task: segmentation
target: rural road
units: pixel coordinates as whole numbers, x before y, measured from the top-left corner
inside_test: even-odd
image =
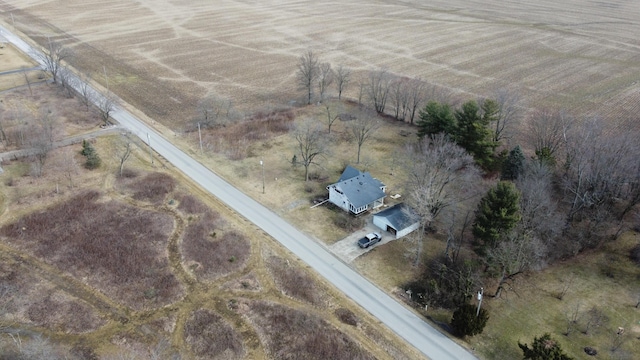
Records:
[[[373,315],[389,328],[428,357],[435,360],[456,360],[477,359],[472,354],[430,326],[418,316],[381,290],[332,254],[325,248],[268,209],[235,188],[186,154],[126,110],[119,108],[111,114],[116,121],[146,142],[149,137],[152,148],[174,166],[235,211],[243,216],[279,242],[345,294]],[[33,57],[36,52],[30,46],[0,25],[0,35],[29,55]]]

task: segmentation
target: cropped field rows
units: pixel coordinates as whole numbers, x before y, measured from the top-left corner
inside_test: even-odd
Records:
[[[561,106],[587,114],[618,114],[623,117],[631,116],[625,108],[600,110],[602,104],[618,104],[616,98],[637,95],[640,67],[640,40],[632,34],[640,34],[640,7],[633,4],[608,1],[588,2],[582,0],[525,2],[433,1],[426,5],[419,1],[334,3],[322,1],[313,3],[272,1],[250,4],[242,1],[192,2],[188,4],[149,0],[133,3],[117,0],[105,2],[8,0],[3,2],[25,10],[145,74],[149,78],[163,79],[187,94],[173,105],[185,107],[177,110],[168,109],[163,96],[150,96],[163,92],[163,86],[153,85],[137,104],[156,108],[161,121],[173,122],[178,113],[189,113],[198,96],[211,92],[230,99],[243,110],[254,111],[269,104],[282,104],[301,97],[295,86],[296,59],[307,49],[314,49],[324,61],[348,66],[363,77],[369,69],[385,68],[394,73],[423,79],[472,96],[489,95],[494,89],[507,86],[519,92],[534,106]],[[357,91],[353,85],[346,95],[355,99]]]

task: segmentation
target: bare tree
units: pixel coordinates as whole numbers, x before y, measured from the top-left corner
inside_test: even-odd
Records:
[[[69,147],[62,148],[61,154],[55,166],[62,174],[65,179],[69,182],[69,188],[74,188],[74,179],[77,175],[80,167],[75,157],[77,152]]]
[[[369,81],[366,88],[368,97],[377,113],[384,113],[390,89],[390,76],[387,71],[383,69],[384,70],[371,71],[369,75]]]
[[[414,122],[416,113],[421,106],[424,102],[425,90],[425,85],[423,81],[418,78],[413,78],[408,85],[407,113],[409,117],[409,121],[413,126]]]
[[[334,73],[331,67],[331,63],[321,63],[318,68],[318,77],[317,81],[318,85],[318,89],[320,97],[320,101],[324,101],[326,92],[328,88],[334,80]]]
[[[640,174],[640,165],[637,159],[640,155],[640,147],[637,142],[637,134],[631,131],[617,133],[607,129],[606,123],[598,117],[585,122],[577,129],[569,139],[567,149],[567,161],[563,181],[563,188],[568,196],[566,200],[570,205],[568,217],[571,222],[577,215],[595,215],[599,212],[606,212],[617,218],[626,213],[626,209],[635,205],[639,199],[638,193],[638,174]],[[620,207],[623,212],[615,211]]]
[[[439,134],[432,137],[426,137],[419,143],[407,146],[403,166],[406,170],[408,175],[406,183],[407,202],[417,216],[421,224],[416,252],[416,265],[421,260],[422,246],[422,237],[425,228],[435,220],[443,209],[477,196],[474,186],[480,179],[480,173],[475,164],[473,159],[465,150],[453,143],[443,134]]]
[[[532,144],[536,154],[540,160],[555,162],[558,152],[566,142],[568,134],[574,122],[573,118],[563,111],[547,110],[536,111],[527,121],[528,128],[526,132],[530,142]]]
[[[602,326],[607,324],[609,320],[608,316],[599,308],[597,306],[593,306],[586,314],[586,321],[582,332],[587,335],[591,334],[596,331]]]
[[[581,303],[577,302],[567,311],[565,311],[566,326],[566,330],[564,333],[565,336],[569,336],[576,328],[581,317],[580,311]]]
[[[85,106],[86,111],[89,111],[91,105],[93,105],[94,95],[90,85],[91,80],[91,76],[86,73],[80,73],[78,76],[77,91],[78,95],[78,99],[83,106]]]
[[[451,264],[456,264],[465,239],[466,234],[471,227],[473,220],[473,211],[470,207],[465,208],[454,205],[450,207],[454,209],[447,215],[443,215],[447,224],[446,228],[447,234],[447,240],[444,257],[449,260]],[[462,213],[460,217],[458,219],[458,213]],[[445,208],[444,212],[448,212]]]
[[[31,84],[30,80],[28,76],[28,71],[26,67],[22,65],[21,69],[26,83],[27,83],[29,91],[31,96],[33,96],[32,87],[31,89]]]
[[[202,122],[203,127],[214,127],[222,125],[232,117],[233,117],[233,104],[231,100],[220,97],[216,95],[210,94],[203,98],[198,103],[197,108],[200,115],[198,122]]]
[[[522,98],[518,92],[503,88],[501,88],[495,92],[494,97],[499,107],[498,115],[496,120],[493,124],[493,142],[498,144],[502,140],[511,138],[513,129],[519,122],[522,116],[523,110],[522,103]]]
[[[357,163],[360,164],[360,159],[361,149],[364,143],[369,140],[376,131],[380,128],[381,124],[375,115],[367,116],[368,115],[363,115],[349,122],[349,127],[350,133],[357,145]]]
[[[328,133],[331,134],[331,128],[332,126],[339,117],[340,116],[339,112],[340,111],[336,109],[336,113],[332,114],[331,109],[331,105],[329,102],[325,102],[324,104],[326,111],[327,117]]]
[[[392,107],[394,112],[394,116],[396,120],[405,120],[406,115],[409,109],[409,99],[410,83],[408,78],[402,77],[397,77],[391,82],[390,89],[390,98]]]
[[[63,65],[60,69],[58,77],[60,81],[59,84],[65,94],[68,98],[72,98],[74,94],[75,79],[72,73]]]
[[[59,42],[48,39],[47,45],[42,53],[36,53],[36,57],[43,63],[44,69],[47,72],[52,76],[53,83],[57,83],[61,68],[63,67],[63,62],[68,61],[72,55],[71,49],[66,48]]]
[[[341,64],[339,64],[335,72],[335,82],[338,94],[338,100],[341,100],[341,95],[346,89],[351,79],[351,71],[349,68],[345,67]]]
[[[44,108],[40,110],[40,115],[32,130],[31,146],[33,149],[33,156],[35,160],[33,164],[33,174],[37,177],[41,176],[44,165],[49,153],[53,146],[55,122],[56,118],[49,109]]]
[[[110,92],[105,94],[98,94],[96,102],[96,109],[99,115],[105,126],[110,125],[110,118],[114,110],[116,110],[117,102],[116,98]]]
[[[119,172],[121,178],[123,175],[123,171],[125,162],[129,159],[132,151],[132,141],[128,134],[124,134],[120,139],[118,146],[116,150],[116,155],[119,161]]]
[[[307,104],[311,104],[313,92],[313,88],[317,79],[319,75],[319,61],[315,54],[314,54],[312,50],[308,50],[306,53],[299,58],[298,65],[297,79],[299,87],[307,92]]]
[[[301,161],[298,161],[305,167],[305,182],[309,180],[309,166],[313,164],[317,165],[316,161],[318,157],[321,157],[328,152],[328,145],[319,124],[307,119],[297,126],[294,131],[294,137],[297,143]]]
[[[517,228],[507,236],[504,240],[499,242],[496,246],[487,250],[487,254],[485,259],[490,269],[497,275],[498,285],[493,297],[499,297],[510,281],[527,270],[533,269],[540,265],[546,255],[546,247],[536,238],[529,236],[523,231]]]
[[[537,238],[548,247],[552,247],[554,242],[561,233],[565,223],[557,210],[557,204],[553,197],[552,180],[552,174],[546,165],[536,162],[528,162],[525,167],[524,171],[515,183],[521,194],[520,199],[521,229],[529,236]]]

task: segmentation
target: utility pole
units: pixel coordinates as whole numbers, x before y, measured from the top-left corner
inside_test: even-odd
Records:
[[[477,297],[478,301],[478,305],[476,317],[479,317],[479,314],[482,302],[483,296],[483,288],[482,286],[479,292],[478,290]]]
[[[263,160],[260,160],[260,164],[262,169],[262,192],[264,195],[265,191],[265,181],[264,168],[264,164]]]
[[[152,154],[152,148],[150,142],[150,136],[148,132],[147,135],[149,151],[151,162],[152,166],[154,163],[154,162]]]
[[[198,122],[198,131],[199,137],[200,149],[202,155],[203,153],[203,147],[202,142],[201,129],[200,122]]]
[[[14,31],[15,29],[15,22],[14,18],[13,13],[9,14],[11,15],[12,24]]]

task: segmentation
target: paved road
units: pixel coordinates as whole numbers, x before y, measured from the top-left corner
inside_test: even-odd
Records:
[[[435,360],[457,360],[476,359],[473,355],[430,326],[424,321],[330,253],[327,249],[304,234],[274,213],[229,184],[190,157],[125,110],[119,109],[112,114],[115,120],[145,141],[149,139],[153,149],[198,184],[278,241],[336,287],[428,357]],[[0,35],[4,35],[9,40],[28,54],[35,53],[27,44],[0,26]]]

